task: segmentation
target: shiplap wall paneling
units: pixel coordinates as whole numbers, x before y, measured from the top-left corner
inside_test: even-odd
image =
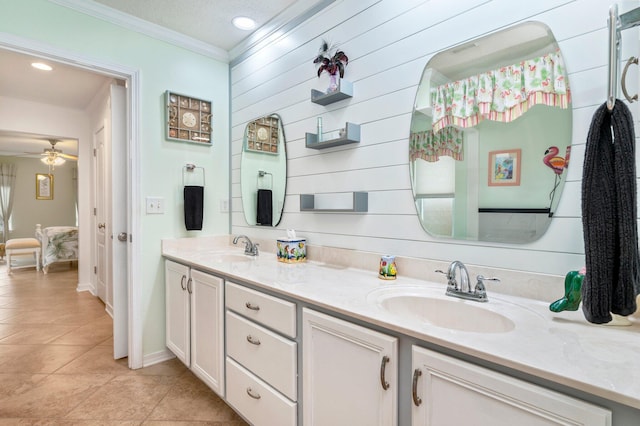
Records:
[[[558,274],[580,266],[583,253],[579,202],[584,141],[593,112],[606,98],[607,50],[606,21],[609,4],[598,0],[515,2],[507,0],[450,2],[442,0],[395,2],[391,0],[359,2],[345,0],[337,2],[232,69],[232,230],[261,238],[276,238],[287,227],[305,232],[310,244],[448,260],[459,258],[473,264]],[[409,123],[416,90],[424,65],[439,51],[526,20],[542,21],[551,28],[565,56],[574,100],[574,120],[572,166],[565,175],[566,185],[556,216],[547,234],[532,244],[513,245],[441,240],[430,237],[419,224],[413,203],[409,179],[408,146]],[[282,115],[287,140],[288,176],[285,213],[279,230],[246,226],[241,206],[239,173],[242,137],[246,123],[256,117],[273,112]],[[327,79],[317,78],[311,62],[323,37],[337,42],[350,58],[345,78],[354,83],[354,98],[324,107],[309,102],[310,89],[323,90]],[[299,212],[298,194],[353,191],[369,191],[369,214],[363,215]],[[357,146],[315,151],[304,148],[304,132],[314,132],[317,116],[322,116],[326,131],[342,127],[346,121],[361,124],[363,138]],[[637,30],[627,30],[624,35],[623,56],[631,54],[637,46]],[[638,2],[621,2],[621,12],[636,6]]]

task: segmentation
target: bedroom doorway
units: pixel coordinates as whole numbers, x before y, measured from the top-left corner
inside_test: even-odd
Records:
[[[138,219],[134,217],[130,206],[137,204],[138,198],[139,166],[137,153],[139,144],[137,132],[139,124],[138,112],[139,104],[139,72],[135,69],[104,63],[50,46],[19,37],[0,34],[0,49],[34,56],[70,67],[124,81],[127,87],[123,88],[125,108],[123,112],[124,119],[120,123],[122,133],[127,136],[120,139],[118,150],[124,153],[128,160],[124,165],[120,164],[119,172],[122,176],[118,179],[119,193],[125,194],[124,205],[119,197],[116,205],[111,204],[107,207],[121,210],[125,217],[124,228],[111,230],[114,238],[123,233],[128,236],[140,229]],[[139,290],[132,285],[139,273],[136,267],[136,251],[132,240],[125,238],[125,241],[114,244],[123,255],[117,256],[119,264],[113,268],[123,275],[121,295],[116,302],[114,299],[114,356],[116,352],[115,341],[124,342],[129,368],[142,368],[143,360],[142,335],[142,324],[139,305],[140,297]],[[88,148],[85,159],[88,169],[91,156]],[[81,138],[90,146],[90,136]],[[86,253],[87,263],[91,263],[90,254]],[[92,219],[85,223],[90,226]],[[107,234],[107,242],[111,236]]]

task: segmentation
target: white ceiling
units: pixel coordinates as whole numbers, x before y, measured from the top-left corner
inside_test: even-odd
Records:
[[[232,18],[239,15],[251,17],[256,21],[258,29],[299,0],[95,0],[82,0],[87,3],[99,3],[112,9],[115,14],[123,13],[172,30],[199,41],[227,51],[237,45],[252,33],[236,29],[231,23]],[[54,105],[66,108],[83,109],[87,107],[93,97],[108,78],[92,72],[49,61],[42,61],[49,63],[54,69],[48,73],[31,68],[31,63],[40,59],[0,48],[0,96]],[[26,152],[42,152],[44,148],[50,147],[48,139],[62,140],[56,147],[70,154],[77,154],[77,142],[62,135],[39,135],[10,132],[0,129],[0,155],[7,155],[12,152],[19,154]]]
[[[245,16],[254,19],[259,28],[298,0],[95,0],[96,2],[125,13],[172,30],[228,51],[248,36],[250,32],[239,30],[232,25],[231,20],[237,16]]]

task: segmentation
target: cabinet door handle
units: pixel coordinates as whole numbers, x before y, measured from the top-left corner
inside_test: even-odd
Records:
[[[416,406],[420,406],[422,402],[421,398],[418,396],[417,391],[418,380],[422,373],[420,369],[415,369],[413,375],[412,395],[413,401]]]
[[[251,388],[252,387],[248,387],[246,390],[247,394],[252,398],[257,400],[261,398],[261,397],[259,394],[255,393],[254,392]]]
[[[189,278],[187,282],[187,290],[191,295],[192,291],[192,278]]]
[[[259,305],[254,305],[250,302],[246,302],[245,304],[246,308],[251,309],[249,310],[259,311],[260,309]]]
[[[385,376],[386,364],[390,361],[389,357],[385,355],[382,359],[380,370],[380,378],[381,384],[383,389],[386,390],[390,387],[390,385],[386,380]]]
[[[186,281],[186,277],[184,274],[181,278],[181,287],[183,291],[186,290],[185,279]]]
[[[248,342],[252,344],[257,346],[261,344],[261,343],[258,339],[254,339],[251,335],[248,335],[246,338]]]

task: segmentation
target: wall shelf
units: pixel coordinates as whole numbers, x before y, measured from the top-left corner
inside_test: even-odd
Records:
[[[338,87],[334,92],[327,93],[313,89],[311,91],[311,102],[324,106],[346,99],[353,97],[353,85],[352,83],[342,79],[339,79],[338,83]]]
[[[305,143],[307,148],[316,149],[320,149],[360,142],[360,125],[347,122],[344,129],[337,131],[322,133],[322,140],[318,141],[318,135],[313,133],[306,133],[305,138]]]
[[[341,212],[364,213],[368,212],[368,192],[349,192],[347,193],[308,194],[300,194],[300,211],[331,212]]]

